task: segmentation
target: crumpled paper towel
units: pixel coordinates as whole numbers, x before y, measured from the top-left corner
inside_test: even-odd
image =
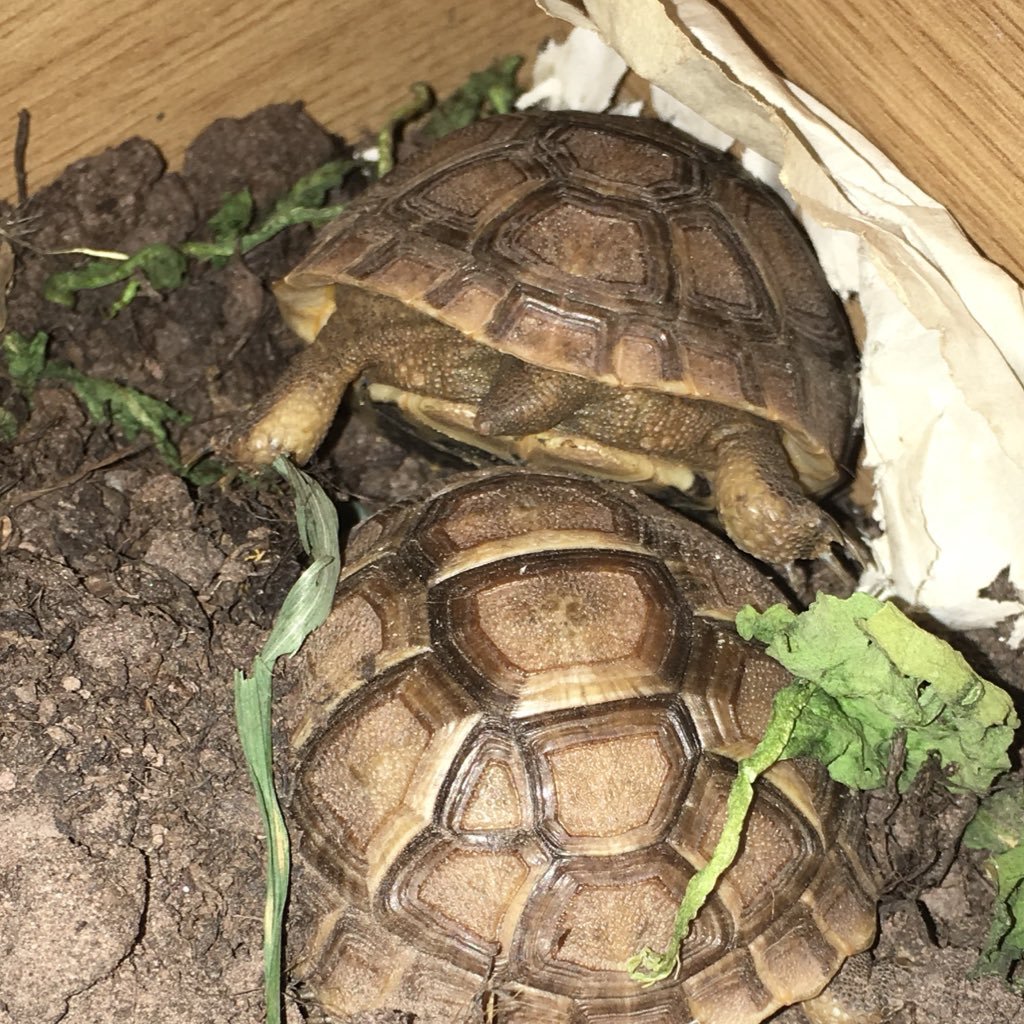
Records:
[[[1017,522],[1024,502],[1024,299],[1016,281],[977,253],[949,213],[909,181],[875,146],[803,91],[767,69],[717,10],[703,0],[675,0],[676,20],[670,18],[661,0],[536,0],[543,9],[577,27],[563,48],[552,46],[537,64],[536,86],[524,99],[554,107],[606,109],[625,63],[651,84],[656,113],[722,149],[736,139],[746,147],[744,162],[759,176],[782,181],[815,243],[833,287],[843,295],[857,294],[867,324],[862,379],[866,463],[874,472],[874,514],[885,533],[871,544],[878,568],[866,574],[861,587],[920,606],[953,628],[977,628],[1015,617],[1011,643],[1024,641],[1024,603],[979,595],[1005,569],[1018,593],[1024,593],[1024,527]]]

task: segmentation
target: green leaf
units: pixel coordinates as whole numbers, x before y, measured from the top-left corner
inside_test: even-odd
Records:
[[[208,456],[199,459],[186,467],[184,474],[185,479],[197,486],[207,486],[223,478],[228,471],[228,467],[218,459]]]
[[[392,115],[385,127],[378,132],[377,139],[378,156],[376,172],[378,177],[383,177],[393,168],[395,161],[395,149],[396,137],[403,126],[420,116],[432,107],[435,101],[433,92],[425,82],[415,82],[410,88],[411,98]]]
[[[300,223],[308,223],[314,226],[319,226],[333,220],[344,209],[344,205],[324,207],[327,195],[330,190],[339,186],[352,171],[362,166],[358,161],[347,159],[337,159],[323,165],[299,180],[275,205],[266,219],[251,232],[242,237],[239,248],[242,253],[246,253],[288,227]]]
[[[122,260],[101,259],[91,260],[81,267],[52,274],[44,284],[43,293],[47,300],[70,307],[74,305],[75,296],[79,290],[100,288],[127,279],[137,271],[142,272],[154,287],[160,289],[170,289],[179,286],[184,276],[186,262],[183,254],[169,245],[161,243],[155,243],[140,250],[128,259]]]
[[[437,103],[423,127],[423,133],[426,138],[437,139],[477,120],[489,113],[506,113],[512,109],[521,91],[517,83],[517,75],[524,59],[516,54],[497,58],[488,68],[471,74],[465,83],[448,97]]]
[[[823,594],[799,617],[778,605],[762,614],[749,607],[736,616],[740,635],[767,643],[767,652],[798,678],[814,681],[821,689],[794,734],[785,756],[813,756],[824,762],[836,780],[858,788],[874,788],[884,781],[895,733],[906,733],[906,762],[898,783],[904,790],[932,751],[938,752],[954,786],[982,794],[1009,765],[1008,750],[1018,723],[1009,695],[974,672],[958,652],[911,621],[894,606],[862,593],[843,600]]]
[[[906,787],[933,749],[939,751],[954,784],[982,793],[1009,764],[1007,751],[1018,723],[1008,694],[978,676],[948,644],[921,629],[894,607],[862,593],[844,600],[821,594],[806,612],[798,614],[779,604],[762,613],[749,606],[738,612],[735,625],[740,636],[767,644],[767,652],[798,678],[776,695],[765,735],[751,756],[740,760],[728,800],[726,822],[710,859],[689,881],[675,920],[670,944],[662,954],[646,948],[626,962],[632,978],[646,985],[668,976],[677,968],[679,952],[694,919],[739,849],[756,778],[778,760],[806,756],[818,758],[837,781],[863,790],[883,784],[896,732],[905,732],[907,743],[906,763],[899,782]],[[1024,893],[1015,846],[1013,864],[1003,868],[1011,897],[998,928],[998,963],[1018,956],[1024,920]],[[1018,823],[1024,819],[1024,810],[1013,809]]]
[[[108,318],[114,318],[121,310],[129,305],[134,299],[139,292],[140,282],[136,279],[127,280],[120,295],[111,305],[107,313]]]
[[[45,332],[39,331],[30,338],[26,338],[18,332],[9,332],[4,336],[2,345],[8,372],[14,384],[25,394],[31,394],[35,389],[45,367],[48,336]]]
[[[54,380],[68,384],[95,423],[113,423],[130,443],[143,431],[153,438],[156,448],[171,468],[180,473],[182,468],[177,449],[170,437],[167,424],[188,423],[189,417],[166,403],[136,390],[102,378],[88,376],[65,362],[46,359],[47,334],[39,331],[29,340],[16,332],[10,332],[3,339],[3,350],[12,379],[27,394],[31,394],[40,380]]]
[[[49,301],[68,307],[73,307],[77,292],[84,289],[99,288],[123,280],[132,272],[127,267],[128,260],[121,261],[105,259],[91,260],[81,267],[54,273],[45,282],[43,288],[43,297]]]
[[[327,193],[341,184],[350,172],[360,166],[358,161],[346,158],[329,161],[298,180],[284,197],[277,202],[270,216],[271,218],[289,210],[301,210],[321,207],[326,200]]]
[[[0,443],[9,443],[15,439],[19,430],[17,418],[7,409],[0,407]]]
[[[213,240],[185,242],[179,248],[157,242],[122,260],[105,258],[91,260],[82,266],[51,275],[44,284],[43,293],[47,300],[69,307],[73,307],[78,291],[99,288],[128,280],[128,284],[111,307],[111,315],[115,315],[133,300],[138,290],[138,280],[130,281],[133,275],[142,274],[156,290],[170,290],[179,287],[185,278],[188,257],[221,265],[237,251],[246,253],[291,225],[305,222],[317,226],[336,218],[343,206],[323,207],[327,192],[341,183],[349,172],[360,165],[356,160],[339,160],[329,162],[303,178],[278,202],[268,217],[251,232],[243,233],[252,219],[252,198],[247,189],[228,197],[209,222]]]
[[[169,290],[179,287],[184,278],[187,262],[183,253],[169,245],[162,243],[155,243],[141,249],[124,264],[133,272],[137,269],[144,273],[152,286],[159,290]]]
[[[142,432],[149,434],[162,457],[175,472],[181,472],[182,466],[176,447],[171,439],[166,424],[189,422],[188,415],[175,409],[167,403],[130,388],[102,378],[91,377],[62,362],[52,361],[45,366],[43,378],[63,381],[71,386],[76,395],[86,408],[92,420],[97,423],[112,422],[130,443]]]
[[[235,672],[236,717],[240,739],[266,833],[267,883],[264,916],[264,978],[267,1023],[276,1024],[280,1020],[282,927],[290,869],[290,848],[287,830],[274,785],[271,716],[272,673],[278,657],[295,654],[306,636],[321,624],[329,613],[341,565],[336,510],[318,485],[284,458],[277,458],[273,467],[289,481],[294,491],[300,542],[313,560],[287,595],[261,652],[255,657],[250,676]]]
[[[234,244],[251,222],[254,206],[252,195],[249,189],[245,188],[226,197],[221,206],[207,221],[207,226],[214,241]]]
[[[645,948],[627,960],[626,968],[633,980],[647,986],[672,975],[677,968],[680,950],[696,917],[723,874],[734,861],[739,849],[748,813],[754,797],[754,781],[782,757],[791,740],[794,728],[813,693],[813,686],[808,683],[796,683],[778,692],[773,703],[773,711],[764,735],[752,754],[737,761],[737,773],[730,788],[722,832],[708,862],[689,880],[673,926],[673,934],[664,953]]]
[[[1024,958],[1024,785],[1018,784],[993,793],[984,799],[964,834],[964,842],[969,848],[989,850],[991,855],[988,865],[997,882],[997,897],[993,918],[987,939],[975,968],[975,973],[996,974],[1007,978],[1015,962]]]

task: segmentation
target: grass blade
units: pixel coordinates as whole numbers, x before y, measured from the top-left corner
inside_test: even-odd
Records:
[[[330,610],[340,567],[337,513],[318,484],[283,458],[277,458],[273,467],[287,480],[295,495],[297,525],[302,545],[313,560],[286,596],[262,651],[255,657],[249,677],[238,671],[234,678],[237,728],[266,834],[267,885],[264,915],[264,980],[267,1024],[279,1024],[281,1007],[282,952],[282,930],[290,870],[290,848],[287,830],[274,785],[271,723],[272,675],[277,658],[294,654],[307,636],[323,622]]]

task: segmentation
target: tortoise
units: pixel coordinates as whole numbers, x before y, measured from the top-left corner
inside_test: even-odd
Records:
[[[847,321],[807,239],[781,199],[730,156],[708,148],[661,121],[577,112],[523,112],[489,117],[453,133],[409,159],[354,200],[276,290],[284,318],[310,344],[274,391],[222,447],[236,461],[248,467],[270,462],[280,452],[306,461],[325,435],[344,390],[359,377],[367,381],[371,400],[393,403],[413,422],[508,459],[678,491],[716,506],[725,530],[740,548],[776,564],[820,555],[842,535],[810,498],[835,484],[848,443],[856,404],[855,354]]]
[[[292,955],[299,990],[332,1021],[397,1007],[422,1024],[493,1021],[538,1024],[755,1024],[790,1002],[821,1008],[821,992],[847,956],[868,948],[875,932],[877,886],[866,859],[859,800],[811,760],[779,762],[760,779],[740,854],[709,899],[684,945],[678,974],[644,989],[624,973],[624,960],[642,947],[664,948],[685,883],[708,858],[717,837],[736,760],[755,747],[787,674],[756,645],[740,640],[729,620],[748,600],[762,607],[781,599],[774,583],[722,539],[624,485],[556,473],[514,469],[455,478],[427,501],[406,501],[364,522],[353,535],[332,613],[304,648],[287,719],[296,767],[290,813],[297,826],[299,874],[291,935],[304,952]]]

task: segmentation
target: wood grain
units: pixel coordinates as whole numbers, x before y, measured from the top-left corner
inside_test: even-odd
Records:
[[[416,78],[428,79],[443,92],[502,52],[531,52],[545,35],[566,32],[526,0],[449,0],[439,3],[405,0],[214,0],[7,0],[0,25],[0,135],[6,144],[0,174],[0,196],[15,194],[11,157],[19,107],[33,113],[28,168],[31,188],[47,182],[68,162],[138,133],[157,140],[175,166],[189,140],[214,117],[243,114],[267,102],[303,99],[316,117],[338,133],[356,135],[382,122]],[[962,4],[929,0],[718,0],[765,57],[870,137],[917,183],[951,208],[980,249],[1024,281],[1024,138],[1018,126],[1024,93],[1024,0],[978,0]]]
[[[52,178],[68,163],[138,133],[157,142],[174,166],[195,134],[216,117],[241,115],[270,102],[304,100],[313,116],[341,135],[357,135],[380,124],[406,97],[410,82],[424,78],[442,92],[460,84],[469,72],[508,52],[532,54],[543,37],[567,31],[526,0],[450,0],[440,3],[405,0],[249,0],[6,0],[0,24],[0,136],[3,140],[0,195],[9,198],[15,194],[12,157],[18,109],[28,107],[32,119],[28,161],[29,187],[35,189]]]
[[[1021,0],[973,0],[969,4],[939,0],[720,0],[720,6],[779,70],[854,125],[885,152],[914,182],[951,210],[975,243],[986,255],[1024,282],[1024,136],[1020,127],[1024,104],[1024,4]]]

